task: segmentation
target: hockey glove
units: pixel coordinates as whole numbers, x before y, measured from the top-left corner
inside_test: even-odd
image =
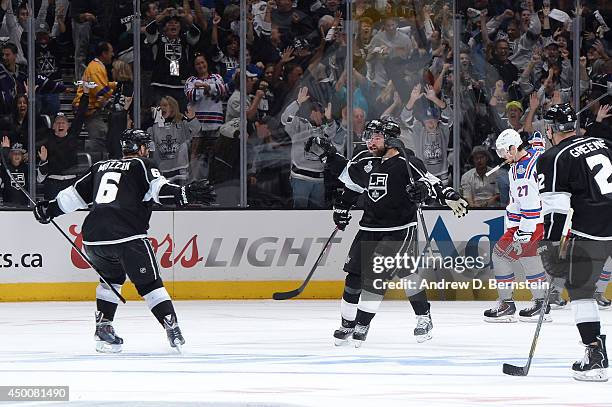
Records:
[[[415,183],[411,184],[406,187],[406,191],[410,200],[416,203],[421,203],[426,201],[432,196],[432,192],[431,187],[428,183],[421,181],[416,181]]]
[[[33,210],[36,220],[42,224],[46,224],[50,223],[52,219],[64,213],[63,212],[55,200],[51,201],[45,200],[37,202]]]
[[[559,254],[559,250],[560,246],[559,242],[555,242],[548,240],[542,240],[539,244],[538,253],[541,258],[543,266],[546,272],[553,277],[567,277],[569,273],[569,259],[560,259]]]
[[[513,241],[519,243],[523,244],[527,243],[531,240],[532,234],[532,232],[525,232],[517,229],[514,234],[513,237]]]
[[[452,187],[447,187],[442,190],[442,195],[443,203],[452,209],[453,213],[456,217],[460,218],[464,216],[468,213],[468,202],[456,191]]]
[[[346,227],[349,223],[351,218],[350,211],[350,206],[344,202],[339,201],[334,205],[333,212],[333,220],[335,224],[339,230],[344,231]]]
[[[304,149],[305,153],[309,153],[314,155],[323,162],[325,162],[327,158],[334,156],[337,152],[336,147],[326,137],[316,136],[312,136],[306,140]]]
[[[213,188],[206,179],[194,181],[180,188],[180,195],[178,198],[178,202],[179,206],[182,206],[190,204],[200,204],[209,205],[215,201],[216,195]]]

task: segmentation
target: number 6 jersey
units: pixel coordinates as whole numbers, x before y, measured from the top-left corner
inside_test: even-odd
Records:
[[[71,186],[61,191],[55,200],[64,214],[91,206],[90,213],[84,221],[82,231],[84,244],[89,245],[115,244],[146,237],[152,210],[152,202],[161,203],[160,190],[170,182],[163,177],[150,159],[136,157],[96,162],[88,171]]]
[[[572,136],[549,149],[538,159],[537,166],[539,177],[539,186],[542,198],[545,232],[545,239],[560,240],[566,213],[570,207],[574,209],[572,224],[572,234],[594,240],[612,240],[612,153],[609,148],[609,142],[600,138]]]

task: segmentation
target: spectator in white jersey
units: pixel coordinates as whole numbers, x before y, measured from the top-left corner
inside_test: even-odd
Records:
[[[200,124],[195,118],[195,113],[189,107],[185,118],[180,112],[178,103],[174,98],[167,96],[160,99],[160,109],[156,111],[155,123],[147,131],[152,137],[155,147],[152,157],[163,175],[171,182],[181,185],[185,183],[188,177],[189,160],[188,147],[194,134],[198,132],[200,128]]]
[[[452,111],[449,105],[438,97],[433,87],[426,85],[424,89],[418,83],[413,89],[409,99],[400,117],[413,134],[416,157],[422,160],[426,168],[430,173],[439,178],[442,184],[446,184],[448,177],[448,162],[450,130],[452,125]],[[414,112],[416,102],[424,96],[428,102],[416,106],[423,107],[421,112]]]
[[[318,160],[309,160],[304,154],[304,145],[307,139],[312,136],[321,136],[326,137],[331,127],[324,123],[324,112],[326,121],[331,119],[331,104],[325,111],[319,103],[311,100],[306,87],[302,87],[299,91],[297,99],[287,106],[281,117],[281,122],[292,141],[291,155],[292,159],[292,166],[290,179],[293,193],[294,208],[309,208],[314,209],[324,207],[325,201],[324,172],[324,164]]]
[[[194,111],[201,128],[199,132],[194,133],[191,148],[191,177],[199,178],[201,172],[207,177],[210,158],[211,148],[218,136],[218,129],[224,123],[223,102],[227,95],[227,88],[220,75],[209,72],[209,65],[205,56],[197,53],[194,59],[195,75],[190,77],[186,80],[184,91],[190,108]]]

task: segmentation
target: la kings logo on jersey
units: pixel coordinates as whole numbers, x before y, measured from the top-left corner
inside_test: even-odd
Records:
[[[368,195],[372,201],[377,202],[387,194],[387,184],[388,174],[380,173],[372,173],[370,176],[368,190]]]
[[[11,186],[15,189],[19,189],[19,186],[24,187],[25,187],[25,175],[24,173],[16,172],[11,172],[12,176],[13,176],[11,180]],[[17,183],[14,182],[16,181]]]

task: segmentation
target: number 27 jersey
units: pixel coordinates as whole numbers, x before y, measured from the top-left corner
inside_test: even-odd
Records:
[[[152,210],[153,201],[159,203],[159,192],[161,187],[168,182],[149,159],[136,157],[96,162],[71,188],[59,193],[57,199],[61,209],[67,212],[64,208],[85,208],[91,204],[90,212],[84,221],[82,231],[84,244],[90,245],[113,244],[146,237]]]
[[[529,149],[526,156],[519,161],[511,165],[509,173],[509,188],[510,202],[507,206],[506,211],[506,224],[507,228],[516,227],[525,232],[534,232],[538,223],[542,223],[541,211],[542,209],[541,201],[538,189],[536,163],[542,153],[541,150],[533,149]]]

